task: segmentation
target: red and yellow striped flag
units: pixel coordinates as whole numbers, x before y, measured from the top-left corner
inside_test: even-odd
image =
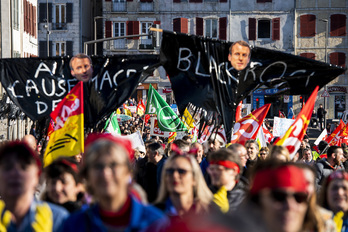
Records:
[[[84,120],[83,91],[83,83],[81,80],[65,97],[57,106],[56,108],[50,115],[55,125],[53,131],[50,135],[50,139],[46,148],[43,161],[44,161],[44,167],[48,166],[51,163],[56,159],[62,156],[73,156],[85,151],[84,150]]]

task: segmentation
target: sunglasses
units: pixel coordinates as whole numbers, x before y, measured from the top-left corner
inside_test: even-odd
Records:
[[[167,169],[166,170],[166,174],[168,175],[172,175],[176,172],[178,172],[181,176],[186,174],[188,171],[188,170],[183,169],[179,168],[175,169],[176,168],[169,168]]]
[[[293,197],[297,203],[303,203],[307,201],[308,195],[309,194],[299,192],[295,193],[288,193],[283,191],[273,190],[271,192],[271,197],[276,201],[282,203],[286,201],[289,197]]]

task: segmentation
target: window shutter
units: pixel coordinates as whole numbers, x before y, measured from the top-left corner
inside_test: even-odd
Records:
[[[23,14],[24,20],[24,32],[27,32],[27,17],[26,13],[27,15],[26,6],[27,8],[26,0],[23,0],[23,10],[24,16]]]
[[[30,35],[32,35],[33,37],[34,33],[34,26],[33,17],[34,19],[33,5],[31,4],[29,4],[30,8],[29,7],[30,13]]]
[[[47,41],[39,41],[39,56],[42,57],[47,57]]]
[[[182,1],[180,0],[173,0],[174,3],[180,3]]]
[[[40,3],[39,6],[39,22],[41,23],[45,22],[45,21],[47,17],[46,12],[47,14],[46,9],[46,4],[44,3]]]
[[[66,3],[66,22],[68,23],[72,23],[73,21],[73,4],[71,3]]]
[[[161,25],[161,21],[154,21],[153,24]]]
[[[108,38],[112,36],[112,22],[110,21],[106,21],[105,24],[105,38]]]
[[[226,40],[227,23],[227,19],[226,17],[223,17],[219,18],[219,39],[224,40]]]
[[[340,66],[345,67],[346,57],[345,53],[341,52],[333,52],[335,53],[331,53],[329,57],[330,57],[330,63],[333,64]]]
[[[301,53],[300,56],[303,57],[315,60],[315,53]]]
[[[34,6],[34,37],[37,38],[37,24],[38,26],[37,21],[37,16],[36,11],[37,13],[37,8],[38,7]]]
[[[112,1],[110,0],[104,0],[107,2]]]
[[[173,31],[176,32],[180,32],[181,28],[181,23],[180,18],[177,18],[173,19]]]
[[[219,2],[227,2],[227,0],[219,0]]]
[[[272,40],[280,40],[280,18],[275,18],[273,19],[272,20]]]
[[[127,2],[132,2],[134,0],[127,0]]]
[[[197,17],[196,18],[196,35],[204,36],[203,35],[203,18]]]
[[[187,35],[188,31],[188,19],[186,18],[181,18],[181,31],[182,33],[186,33]]]
[[[345,36],[346,34],[346,15],[340,14],[333,14],[335,15],[331,15],[330,20],[330,36]]]
[[[74,55],[73,50],[73,41],[66,41],[66,55],[68,56],[72,56]]]
[[[202,3],[202,0],[189,0],[190,3]]]
[[[139,34],[139,21],[127,21],[127,35],[132,35]],[[134,38],[130,38],[133,39],[139,39],[139,37],[132,37]]]
[[[301,15],[300,18],[300,36],[303,37],[311,37],[315,36],[316,32],[315,34],[316,21],[316,17],[317,16],[308,14],[306,15]]]
[[[256,40],[256,19],[254,18],[249,18],[249,40]]]
[[[53,10],[52,3],[49,3],[48,6],[48,12],[49,16],[48,14],[49,22],[52,22],[53,19],[52,8]]]

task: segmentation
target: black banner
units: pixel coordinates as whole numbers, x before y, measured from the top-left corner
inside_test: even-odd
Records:
[[[58,58],[26,58],[0,59],[0,78],[2,84],[12,101],[21,108],[21,110],[33,120],[39,120],[49,115],[59,102],[77,83],[77,80],[71,75],[69,65],[70,58],[66,57]],[[93,79],[89,82],[84,84],[84,105],[85,125],[92,128],[98,121],[124,103],[133,93],[136,89],[139,83],[143,82],[153,72],[154,68],[158,66],[159,62],[158,56],[154,55],[117,55],[119,56],[101,57],[92,57],[94,72]]]
[[[232,126],[233,127],[236,107],[239,101],[243,100],[249,93],[260,87],[271,88],[276,88],[279,90],[278,94],[288,94],[292,95],[303,94],[310,94],[316,86],[322,87],[344,72],[344,68],[293,55],[286,53],[258,47],[252,48],[250,61],[248,67],[241,71],[237,71],[233,68],[228,60],[229,48],[232,43],[183,34],[174,34],[170,32],[163,32],[160,56],[161,62],[170,78],[176,101],[181,115],[189,102],[210,111],[218,112],[225,127],[227,138],[230,139]]]

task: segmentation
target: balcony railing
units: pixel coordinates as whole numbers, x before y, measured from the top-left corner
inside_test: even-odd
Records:
[[[67,23],[52,23],[52,30],[67,30]]]
[[[113,12],[126,12],[126,2],[113,2]]]
[[[150,12],[154,11],[154,6],[153,2],[140,2],[140,11],[143,12]]]

